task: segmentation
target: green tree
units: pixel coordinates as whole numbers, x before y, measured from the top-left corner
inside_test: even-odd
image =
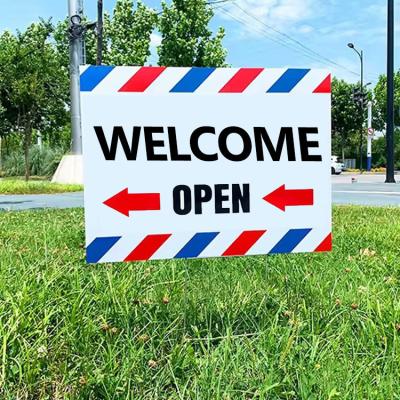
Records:
[[[214,36],[209,28],[209,24],[214,14],[212,9],[205,0],[173,0],[169,6],[165,1],[162,4],[162,13],[159,20],[159,30],[162,36],[162,42],[158,49],[159,59],[159,64],[165,66],[195,66],[218,67],[225,66],[225,61],[227,53],[222,44],[225,33],[223,28],[219,28],[215,36]]]
[[[150,55],[151,34],[156,26],[157,16],[153,10],[144,5],[139,0],[134,10],[133,0],[118,0],[115,7],[112,18],[108,13],[105,13],[104,22],[104,56],[103,54],[104,63],[112,65],[144,65]]]
[[[7,117],[7,110],[5,106],[7,102],[8,86],[7,75],[8,68],[11,67],[14,62],[14,56],[17,43],[16,37],[6,30],[0,37],[0,137],[4,137],[11,132],[11,127],[10,122]]]
[[[376,86],[374,90],[375,104],[375,113],[379,113],[381,117],[379,129],[382,130],[384,129],[387,113],[387,103],[386,105],[387,97],[387,79],[386,75],[381,75]],[[395,73],[395,122],[396,126],[400,126],[400,70]]]
[[[372,163],[374,168],[379,167],[385,167],[387,158],[386,157],[386,137],[383,136],[373,141],[372,148],[373,148],[372,157]],[[394,150],[395,168],[400,170],[400,129],[396,129],[394,137]]]
[[[332,122],[333,144],[333,153],[340,151],[343,160],[345,157],[345,151],[347,147],[355,143],[355,138],[360,129],[363,119],[358,106],[353,99],[353,93],[357,86],[346,82],[346,81],[334,78],[332,82]]]
[[[28,181],[30,175],[30,159],[29,154],[34,130],[41,130],[56,129],[67,122],[66,106],[68,98],[68,93],[65,89],[68,85],[67,76],[60,68],[54,48],[49,39],[52,32],[52,26],[49,22],[42,21],[32,25],[23,33],[19,32],[15,36],[8,32],[0,36],[0,69],[2,78],[0,84],[0,97],[4,112],[4,118],[13,132],[23,136],[23,142],[25,166],[25,176]]]

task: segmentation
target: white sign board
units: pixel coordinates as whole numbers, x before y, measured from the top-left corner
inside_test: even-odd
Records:
[[[235,256],[299,252],[329,251],[331,247],[331,201],[330,160],[331,156],[330,75],[327,71],[301,69],[116,67],[83,67],[81,75],[81,92],[84,159],[87,262],[137,261],[159,259]]]

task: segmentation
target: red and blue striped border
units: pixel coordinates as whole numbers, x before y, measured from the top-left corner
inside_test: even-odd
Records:
[[[121,93],[145,93],[151,86],[156,84],[157,80],[165,74],[167,70],[184,70],[179,68],[151,67],[132,68],[134,71],[130,77],[119,87],[115,91]],[[194,67],[188,69],[184,75],[166,91],[170,93],[194,93],[218,70],[230,71],[228,69],[206,68]],[[222,87],[215,86],[215,93],[225,94],[230,93],[244,93],[260,76],[265,71],[267,72],[272,70],[261,68],[240,68],[224,83]],[[288,68],[282,72],[280,76],[274,82],[264,89],[264,93],[275,94],[279,93],[284,94],[291,93],[310,73],[311,69],[302,69]],[[111,75],[114,70],[118,71],[118,67],[108,66],[89,66],[81,73],[81,92],[92,92],[105,80]],[[322,81],[316,82],[309,82],[308,85],[313,85],[310,89],[310,93],[319,94],[327,94],[331,93],[331,75],[326,73]]]
[[[172,236],[172,234],[152,234],[145,237],[140,243],[135,246],[129,254],[125,257],[124,261],[146,261],[152,258],[155,254]],[[218,236],[220,232],[203,232],[195,234],[172,258],[179,259],[197,258],[200,257],[204,251]],[[256,230],[252,231],[244,231],[219,255],[223,257],[245,256],[261,237],[268,232],[265,230]],[[296,248],[307,236],[313,229],[291,229],[277,241],[268,254],[285,254],[292,253]],[[100,237],[96,238],[87,246],[86,253],[87,263],[99,263],[105,255],[115,246],[122,237],[116,236],[114,237]],[[312,252],[326,252],[332,250],[332,235],[328,234]]]

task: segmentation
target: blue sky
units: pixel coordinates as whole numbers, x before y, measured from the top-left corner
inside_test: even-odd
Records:
[[[331,69],[336,76],[351,81],[358,81],[359,61],[355,53],[346,46],[349,41],[354,42],[357,48],[363,49],[365,54],[366,80],[375,83],[379,74],[384,73],[386,69],[386,0],[233,0],[215,6],[215,17],[212,22],[212,29],[223,26],[226,30],[225,46],[228,50],[228,62],[234,67],[245,66],[278,67],[292,66],[297,67],[322,67]],[[12,1],[0,0],[0,32],[6,29],[23,29],[40,16],[45,18],[52,17],[54,21],[64,18],[67,12],[67,0],[16,0]],[[400,28],[400,0],[395,0],[396,10],[396,68],[400,68],[399,44]],[[85,10],[90,18],[95,18],[97,0],[85,0]],[[160,6],[160,0],[142,0],[145,4],[158,10]],[[111,12],[116,0],[104,0],[105,8]],[[153,45],[157,44],[159,40],[156,31],[153,36]]]

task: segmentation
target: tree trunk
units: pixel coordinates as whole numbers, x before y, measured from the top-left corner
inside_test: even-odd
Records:
[[[25,128],[24,133],[24,148],[25,168],[25,180],[29,182],[30,174],[30,156],[29,158],[32,136],[32,129],[30,123],[28,123]]]

